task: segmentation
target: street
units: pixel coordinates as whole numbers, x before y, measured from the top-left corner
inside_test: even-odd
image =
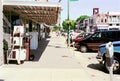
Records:
[[[99,64],[96,58],[97,53],[96,52],[86,53],[82,53],[78,51],[76,51],[73,47],[67,48],[67,46],[65,42],[65,38],[61,36],[56,36],[55,33],[51,33],[51,37],[47,39],[40,43],[39,50],[37,50],[35,56],[35,60],[33,61],[26,61],[22,64],[21,65],[13,64],[12,63],[7,65],[8,64],[3,65],[0,70],[0,81],[110,81],[109,78],[109,74],[104,71],[104,66]],[[114,81],[120,81],[120,75],[118,74],[114,74],[114,78],[113,76]]]
[[[93,81],[110,81],[110,77],[109,73],[106,73],[105,69],[103,64],[99,64],[99,63],[96,58],[97,52],[85,53],[81,53],[78,51],[74,51],[74,53],[77,59],[78,59],[78,64],[79,62],[90,77],[91,77]],[[120,79],[120,74],[114,74],[114,78],[113,76],[114,80],[115,81],[119,81]]]

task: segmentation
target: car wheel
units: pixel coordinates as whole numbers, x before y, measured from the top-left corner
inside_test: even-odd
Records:
[[[114,57],[114,61],[113,68],[113,73],[119,73],[120,69],[120,60],[118,58]],[[106,60],[104,64],[107,71],[108,73],[109,71],[109,65],[108,67]]]
[[[80,45],[80,51],[83,53],[87,52],[88,50],[87,46],[82,45],[81,47]]]
[[[29,60],[32,61],[34,60],[35,56],[34,55],[30,55]]]

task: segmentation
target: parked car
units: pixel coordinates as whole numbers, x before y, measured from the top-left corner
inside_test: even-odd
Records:
[[[88,36],[93,35],[90,33],[82,32],[84,33],[81,33],[74,39],[75,43],[80,42],[78,41],[82,40]]]
[[[107,31],[97,31],[93,34],[92,35],[85,38],[81,40],[77,43],[76,42],[75,47],[78,49],[76,50],[80,50],[82,52],[87,52],[89,50],[96,50],[97,51],[98,50],[98,46],[104,43],[106,43],[110,41],[112,42],[113,41],[119,41],[120,39],[120,30],[109,30]]]
[[[115,41],[114,43],[113,41],[114,55],[114,63],[113,66],[114,64],[113,69],[114,74],[115,73],[119,73],[120,71],[120,41]],[[104,64],[104,65],[106,69],[106,71],[108,71],[108,67],[106,61],[105,52],[106,54],[106,47],[105,49],[106,45],[107,44],[103,44],[99,46],[98,51],[98,55],[96,57],[98,60],[100,64]]]

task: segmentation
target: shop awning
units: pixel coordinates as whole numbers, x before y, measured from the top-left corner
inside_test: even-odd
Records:
[[[16,12],[16,13],[20,15],[20,16],[33,21],[33,22],[40,23],[45,23],[49,25],[56,24],[58,20],[60,11],[61,10],[61,6],[60,3],[52,3],[48,2],[32,1],[15,1],[3,0],[3,8],[5,12],[10,11]]]

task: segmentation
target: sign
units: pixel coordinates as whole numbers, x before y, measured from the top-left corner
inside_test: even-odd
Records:
[[[93,8],[93,15],[98,14],[99,14],[99,8]]]
[[[79,1],[77,0],[69,0],[72,1]]]

